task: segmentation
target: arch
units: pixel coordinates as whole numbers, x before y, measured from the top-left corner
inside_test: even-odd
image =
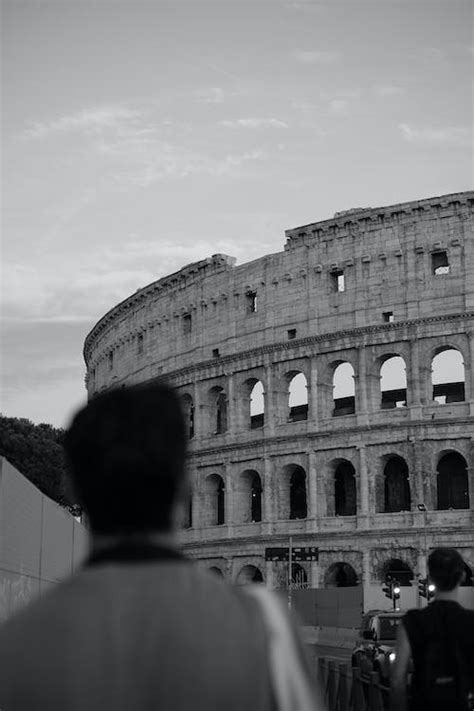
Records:
[[[209,526],[222,525],[225,523],[225,487],[224,482],[221,476],[217,474],[210,474],[206,479],[204,483],[204,507],[203,516],[205,525]]]
[[[215,386],[209,390],[211,430],[214,434],[224,434],[227,430],[227,396],[223,387],[219,386]]]
[[[467,586],[472,587],[473,585],[472,570],[469,565],[465,562],[464,561],[464,566],[465,576],[463,582],[461,583],[461,587],[463,586]]]
[[[458,509],[464,509],[469,508],[469,484],[466,459],[460,454],[452,451],[443,454],[439,460],[437,467],[437,510]]]
[[[411,508],[411,499],[408,467],[406,461],[401,457],[397,455],[389,457],[384,468],[384,512],[392,512],[409,511]]]
[[[289,410],[288,421],[291,422],[306,420],[308,415],[308,403],[307,380],[305,375],[300,371],[292,371],[286,375],[288,383],[288,406]]]
[[[188,437],[191,440],[194,436],[194,427],[195,423],[194,419],[195,415],[195,410],[192,396],[188,393],[184,393],[181,397],[182,408],[185,425]]]
[[[307,573],[303,566],[297,563],[292,563],[291,570],[291,577],[292,587],[301,589],[308,587],[308,580]]]
[[[354,370],[351,364],[346,361],[342,361],[334,369],[332,381],[333,387],[333,409],[332,416],[341,416],[355,413],[355,393]]]
[[[224,574],[222,570],[217,566],[212,566],[207,570],[219,578],[224,578]]]
[[[434,401],[440,404],[446,404],[465,400],[465,373],[463,356],[459,350],[450,346],[446,346],[438,350],[432,359],[431,366],[432,397]]]
[[[289,519],[305,519],[307,516],[307,502],[306,479],[306,473],[302,466],[296,465],[290,466],[291,468],[289,494]]]
[[[237,479],[235,492],[234,505],[235,515],[238,523],[253,523],[262,521],[262,487],[260,475],[257,471],[251,469],[243,471]]]
[[[400,407],[406,407],[407,403],[407,389],[406,366],[404,359],[398,355],[390,355],[385,357],[381,365],[380,372],[381,409],[390,409]]]
[[[251,583],[263,583],[263,576],[261,570],[257,566],[250,564],[246,564],[240,571],[237,576],[236,583],[240,585],[245,585]]]
[[[357,497],[356,490],[355,469],[351,462],[344,460],[339,460],[336,466],[334,474],[334,503],[336,516],[349,516],[356,515],[357,511]]]
[[[250,425],[251,429],[255,429],[263,427],[264,423],[264,389],[263,384],[259,379],[253,383],[250,393]]]
[[[400,559],[396,558],[391,558],[383,564],[382,575],[383,582],[396,581],[402,586],[410,586],[414,576],[413,571],[409,565]]]
[[[358,577],[355,570],[350,564],[343,562],[336,562],[329,566],[328,570],[326,572],[324,581],[325,587],[352,587],[359,584]]]

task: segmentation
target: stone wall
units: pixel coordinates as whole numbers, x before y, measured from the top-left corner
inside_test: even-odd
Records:
[[[425,548],[443,543],[457,546],[474,568],[472,501],[474,497],[472,436],[474,408],[474,292],[473,191],[393,206],[340,214],[333,219],[287,231],[284,251],[236,267],[234,259],[221,254],[191,265],[140,290],[106,314],[87,337],[84,349],[89,397],[106,388],[165,377],[180,390],[189,417],[192,402],[193,417],[189,467],[193,482],[192,526],[181,534],[188,553],[233,580],[252,565],[269,584],[278,585],[285,576],[284,564],[264,563],[265,546],[286,544],[291,534],[295,544],[319,547],[320,563],[301,564],[311,585],[324,584],[334,563],[350,564],[361,582],[366,585],[382,580],[386,560],[403,560],[415,574],[425,572]],[[438,467],[440,458],[448,452],[459,452],[467,465],[466,498],[472,507],[438,511]],[[462,353],[465,373],[463,397],[447,397],[447,404],[435,403],[431,371],[433,356],[449,347]],[[409,510],[384,511],[385,465],[394,455],[402,458],[408,468]],[[406,367],[406,393],[401,407],[382,409],[379,370],[387,358],[401,355]],[[335,479],[340,462],[353,464],[355,508],[353,515],[337,515]],[[355,392],[351,407],[335,412],[334,371],[341,362],[353,365]],[[296,465],[305,470],[306,518],[290,519],[292,480]],[[288,402],[289,383],[297,372],[306,377],[307,409],[296,418]],[[264,422],[251,422],[250,391],[259,380],[264,387]],[[256,472],[261,486],[261,520],[252,522],[249,510]],[[226,408],[216,420],[217,395],[225,395]],[[429,512],[417,511],[422,502]]]

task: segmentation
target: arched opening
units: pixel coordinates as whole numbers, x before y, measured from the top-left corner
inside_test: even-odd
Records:
[[[328,569],[325,576],[325,587],[350,587],[358,585],[358,577],[353,567],[349,564],[342,562],[338,562],[331,565]]]
[[[409,565],[399,559],[390,559],[383,565],[382,578],[384,582],[397,581],[402,586],[410,586],[414,576],[413,572]]]
[[[343,362],[336,367],[333,374],[333,416],[341,416],[355,413],[355,393],[354,370],[351,364],[347,362]]]
[[[195,410],[193,400],[191,396],[187,393],[182,396],[181,400],[184,420],[187,433],[189,439],[192,439],[194,436],[194,422]]]
[[[255,429],[263,427],[264,423],[264,391],[262,381],[257,381],[253,386],[250,395],[250,425],[251,429]]]
[[[400,356],[395,355],[387,358],[381,366],[380,371],[381,409],[389,409],[402,407],[406,407],[407,393],[406,367],[404,359]]]
[[[465,400],[465,380],[464,363],[462,355],[457,349],[451,348],[446,348],[439,351],[432,360],[431,369],[432,372],[433,400],[440,404],[446,404]]]
[[[299,372],[292,377],[289,383],[288,390],[289,422],[295,422],[297,421],[306,420],[308,415],[308,405],[307,382],[305,375],[303,373]]]
[[[224,575],[222,571],[219,567],[215,566],[211,566],[209,569],[209,573],[210,572],[217,577],[223,579],[224,577]]]
[[[251,486],[251,522],[260,522],[262,519],[262,487],[260,477],[255,471],[252,481]]]
[[[346,460],[342,460],[337,466],[334,475],[335,516],[351,516],[356,515],[357,505],[355,470],[352,464]]]
[[[225,392],[222,391],[218,394],[216,402],[216,434],[221,434],[227,432],[227,398]]]
[[[438,462],[437,471],[437,510],[458,509],[466,509],[470,507],[469,498],[468,477],[466,461],[463,456],[455,452],[449,452],[442,456]]]
[[[303,519],[307,517],[307,503],[306,480],[306,475],[305,471],[301,466],[295,465],[290,478],[290,519]]]
[[[186,512],[185,528],[191,528],[193,525],[193,500],[192,496],[189,496]]]
[[[392,512],[409,511],[411,508],[411,502],[409,478],[408,466],[403,458],[398,456],[392,456],[387,462],[384,468],[384,512]]]
[[[253,565],[249,564],[243,567],[239,573],[236,580],[237,584],[242,585],[253,583],[263,583],[263,576],[259,568]]]
[[[260,476],[255,470],[245,470],[237,479],[234,500],[234,509],[237,521],[240,523],[261,522],[262,518],[262,486]]]
[[[221,476],[216,474],[212,474],[205,479],[204,492],[205,496],[204,517],[205,525],[210,526],[221,525],[225,523],[225,489],[224,482]]]
[[[291,567],[291,577],[292,587],[295,589],[305,589],[308,585],[307,574],[305,569],[301,565],[297,563],[293,563]]]
[[[472,570],[468,564],[464,562],[464,567],[465,575],[464,579],[460,586],[468,587],[466,586],[472,587],[474,583],[473,584],[472,574]]]

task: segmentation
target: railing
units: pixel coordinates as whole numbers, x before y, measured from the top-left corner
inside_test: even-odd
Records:
[[[324,691],[328,711],[389,711],[389,689],[381,683],[378,672],[372,672],[366,682],[361,677],[360,669],[356,667],[350,668],[348,663],[320,658],[318,662],[318,675],[320,686]]]

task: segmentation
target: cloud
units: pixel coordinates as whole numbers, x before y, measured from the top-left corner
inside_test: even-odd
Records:
[[[416,128],[402,122],[399,126],[402,136],[407,142],[424,144],[454,146],[468,146],[472,145],[472,130],[463,127],[455,126],[450,126],[442,128],[436,128],[428,127]]]
[[[329,102],[329,110],[333,113],[343,113],[347,107],[347,101],[343,99],[334,99]]]
[[[143,118],[143,112],[121,106],[105,106],[88,109],[83,109],[75,114],[65,115],[48,122],[32,122],[24,132],[24,136],[31,139],[42,138],[55,133],[81,132],[86,134],[97,133],[109,128],[118,128],[125,123],[132,122]]]
[[[373,91],[378,97],[394,96],[402,94],[404,91],[401,87],[394,85],[378,85],[373,87]]]
[[[326,64],[331,63],[339,59],[341,55],[340,52],[325,50],[320,51],[304,50],[294,50],[292,53],[293,58],[302,63],[309,64]]]
[[[202,103],[219,104],[224,103],[226,95],[225,91],[221,88],[217,87],[212,88],[195,90],[193,93],[197,101]]]
[[[229,128],[260,128],[265,127],[288,128],[288,125],[284,122],[275,118],[243,118],[239,119],[218,121],[219,125]]]

